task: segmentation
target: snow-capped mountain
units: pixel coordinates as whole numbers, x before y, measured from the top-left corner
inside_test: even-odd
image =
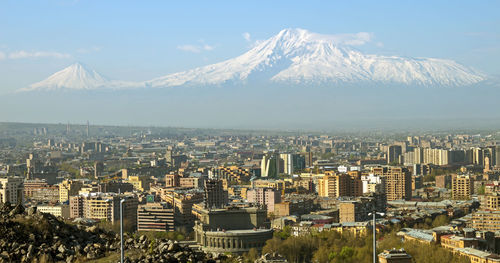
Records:
[[[309,83],[339,83],[374,82],[414,85],[459,86],[469,85],[485,80],[485,75],[450,60],[426,58],[407,58],[392,56],[366,55],[347,46],[337,43],[329,36],[317,34],[301,29],[285,29],[242,55],[219,63],[161,77],[150,81],[149,85],[153,87],[169,87],[187,85],[209,85],[250,81],[254,79],[266,78],[272,82],[289,82],[298,84]]]
[[[113,80],[109,80],[101,75],[96,71],[85,66],[80,63],[75,63],[43,80],[43,81],[35,83],[26,88],[25,88],[20,91],[45,90],[84,90],[107,89],[114,89],[137,88],[144,87],[144,82],[132,82]]]
[[[411,58],[392,56],[386,56],[365,54],[341,43],[337,43],[336,39],[330,36],[313,33],[303,29],[285,29],[267,40],[262,42],[247,52],[235,58],[218,63],[182,72],[171,74],[148,81],[138,82],[109,81],[93,70],[88,69],[78,63],[56,73],[45,80],[34,84],[24,90],[60,89],[135,88],[158,88],[188,86],[205,86],[231,84],[235,85],[267,82],[271,84],[340,84],[344,83],[353,84],[380,83],[384,84],[457,87],[470,85],[486,80],[486,76],[481,73],[450,60],[430,58]]]
[[[64,69],[52,75],[46,79],[40,82],[35,83],[23,90],[38,90],[43,89],[47,90],[66,89],[78,90],[87,89],[93,89],[105,86],[109,81],[94,70],[90,69],[79,63],[75,63]]]

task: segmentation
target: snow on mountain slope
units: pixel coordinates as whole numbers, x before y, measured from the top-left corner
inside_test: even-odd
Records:
[[[204,86],[228,84],[243,84],[255,82],[303,84],[375,83],[405,85],[438,86],[452,87],[465,86],[480,82],[487,79],[485,75],[450,60],[430,58],[411,58],[392,56],[370,55],[364,54],[341,43],[331,36],[318,34],[301,29],[285,29],[238,57],[214,64],[164,76],[149,81],[137,82],[109,81],[93,70],[88,69],[78,63],[72,65],[54,74],[45,80],[34,84],[23,90],[45,90],[66,89],[77,90],[107,88],[117,89],[122,88],[158,88],[188,86]]]
[[[246,82],[253,79],[266,78],[272,82],[313,83],[350,83],[376,81],[374,82],[414,85],[459,86],[469,85],[485,80],[485,75],[463,66],[451,60],[424,58],[405,58],[393,56],[366,55],[347,46],[335,43],[334,39],[326,35],[315,34],[303,29],[285,29],[252,49],[241,56],[218,63],[158,78],[147,83],[151,87],[170,87],[186,85],[207,85],[222,84],[228,82]]]
[[[93,89],[98,88],[105,85],[108,81],[108,80],[95,71],[87,68],[83,65],[79,63],[75,63],[64,69],[52,75],[46,79],[40,82],[32,84],[29,88],[23,90],[35,90],[44,89],[48,90],[65,89],[81,90],[82,89]]]
[[[87,67],[79,63],[75,63],[52,75],[46,79],[37,83],[32,84],[27,88],[21,89],[21,91],[46,90],[58,90],[62,89],[75,90],[90,90],[104,88],[114,89],[137,88],[145,87],[143,82],[132,82],[113,80],[109,80],[104,77],[94,70]]]

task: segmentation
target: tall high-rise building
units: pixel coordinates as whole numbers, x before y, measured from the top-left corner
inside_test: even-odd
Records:
[[[265,177],[276,178],[278,175],[280,171],[280,161],[279,154],[275,153],[267,153],[262,157],[261,164],[261,177]]]
[[[168,165],[173,165],[172,162],[173,161],[172,158],[172,147],[168,146],[170,147],[167,147],[166,153],[165,155],[165,159]]]
[[[455,199],[470,199],[472,194],[474,193],[474,181],[472,177],[468,175],[457,175],[452,178],[452,198]]]
[[[500,145],[496,145],[498,146],[495,146],[495,154],[494,154],[495,156],[494,161],[495,159],[494,163],[495,167],[500,168]]]
[[[280,154],[280,158],[283,163],[283,172],[290,175],[299,170],[301,170],[305,168],[305,157],[299,154],[294,154],[287,153],[283,154]]]
[[[399,163],[399,157],[400,157],[402,153],[402,149],[401,145],[392,145],[388,147],[387,156],[387,162],[388,164],[395,163]]]
[[[0,203],[4,203],[8,202],[12,204],[22,204],[24,200],[24,178],[20,177],[4,177],[0,179]]]
[[[304,152],[306,153],[301,153],[302,156],[303,154],[305,161],[305,167],[309,167],[313,166],[313,153],[311,152]]]
[[[408,200],[411,198],[412,190],[412,183],[411,172],[407,168],[395,167],[380,167],[372,169],[373,174],[381,176],[385,178],[385,192],[387,197],[387,201],[399,200],[401,199]]]
[[[348,174],[342,173],[338,174],[332,173],[328,173],[324,176],[318,180],[318,193],[320,196],[329,197],[354,196],[361,196],[363,193],[363,185],[360,173],[357,173],[357,171],[353,171],[353,173]]]
[[[484,153],[483,149],[479,148],[474,148],[473,151],[473,164],[482,166],[483,164]]]
[[[205,180],[204,185],[204,199],[206,208],[221,208],[227,205],[228,201],[228,192],[224,190],[223,185],[223,181],[215,179],[208,179],[210,180]]]
[[[95,162],[94,165],[94,178],[97,179],[102,176],[102,174],[104,170],[104,166],[103,162]]]

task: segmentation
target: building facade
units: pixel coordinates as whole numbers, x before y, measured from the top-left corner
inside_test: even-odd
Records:
[[[247,201],[250,203],[257,203],[255,204],[265,205],[266,208],[268,213],[274,213],[275,205],[276,203],[280,203],[281,201],[281,194],[278,190],[271,188],[252,188],[254,189],[249,189],[247,192]]]
[[[0,203],[4,203],[8,202],[12,204],[22,204],[24,201],[24,178],[20,177],[4,177],[0,179]]]
[[[174,211],[173,207],[166,203],[149,203],[138,206],[137,215],[137,231],[175,231],[174,216]]]
[[[267,240],[272,238],[273,234],[273,230],[264,227],[266,223],[266,210],[257,207],[243,208],[230,207],[232,208],[209,210],[205,209],[201,211],[201,219],[197,221],[194,227],[196,241],[204,252],[231,253],[240,254],[248,251],[253,248],[261,250]]]
[[[387,201],[400,200],[410,200],[412,193],[412,180],[410,171],[406,168],[398,167],[379,167],[372,169],[373,174],[380,176],[385,178],[385,190]]]
[[[472,177],[468,175],[457,175],[453,177],[452,182],[452,198],[455,199],[470,199],[472,195],[474,192],[474,181]]]

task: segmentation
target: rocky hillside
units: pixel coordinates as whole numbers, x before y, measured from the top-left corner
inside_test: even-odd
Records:
[[[35,208],[24,209],[22,205],[12,206],[8,204],[0,204],[0,262],[84,262],[102,259],[98,262],[112,262],[119,260],[120,246],[119,235],[101,229],[95,226],[69,224],[49,214],[37,212]],[[145,236],[135,236],[127,235],[125,245],[126,251],[133,251],[133,257],[128,252],[126,262],[214,262],[218,259],[198,251],[193,251],[188,247],[171,240],[161,239],[150,240]]]

